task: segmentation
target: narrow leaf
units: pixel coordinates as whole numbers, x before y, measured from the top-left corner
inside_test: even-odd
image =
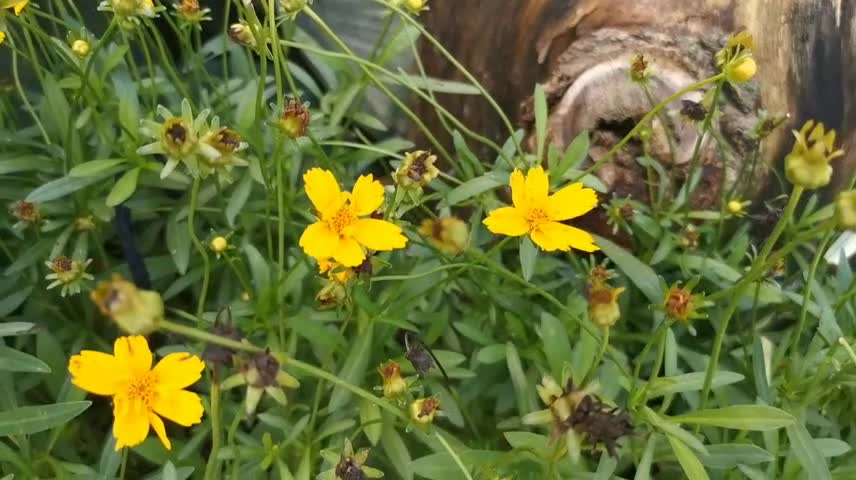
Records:
[[[0,412],[0,437],[15,435],[27,435],[47,430],[66,423],[79,415],[91,405],[91,401],[79,401],[36,406],[20,407]]]

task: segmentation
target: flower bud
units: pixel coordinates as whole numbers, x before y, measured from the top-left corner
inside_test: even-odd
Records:
[[[395,398],[404,393],[407,389],[407,383],[402,377],[400,367],[396,362],[390,361],[378,367],[378,371],[382,378],[383,384],[383,394],[385,398]]]
[[[836,205],[835,212],[836,219],[839,227],[843,229],[856,230],[856,191],[851,190],[851,191],[842,192],[838,194],[835,204]]]
[[[229,37],[238,44],[245,47],[254,48],[257,44],[256,40],[249,25],[245,21],[241,21],[238,23],[232,24],[229,29]]]
[[[469,243],[469,229],[466,223],[455,217],[445,217],[437,220],[427,219],[423,221],[418,231],[423,236],[428,238],[432,245],[444,253],[451,256],[457,255],[464,251]]]
[[[12,206],[11,211],[12,215],[19,221],[28,224],[35,225],[41,223],[42,217],[39,208],[34,203],[22,200],[17,202]]]
[[[221,236],[217,236],[211,240],[210,245],[209,243],[209,248],[216,253],[222,253],[226,251],[229,246],[228,242],[226,238]]]
[[[757,74],[757,65],[754,59],[750,56],[745,56],[730,63],[725,70],[726,79],[733,83],[744,83],[752,79]]]
[[[125,280],[117,274],[109,281],[100,282],[91,294],[91,299],[103,314],[111,318],[124,331],[133,335],[145,335],[157,330],[159,322],[164,318],[164,306],[163,301],[159,293],[139,289],[132,283]]]
[[[621,314],[618,302],[618,298],[625,288],[611,288],[604,284],[594,286],[590,289],[589,296],[589,317],[594,324],[602,328],[608,328],[613,326],[618,320]]]
[[[282,0],[281,4],[286,14],[291,16],[295,15],[301,11],[305,8],[308,2],[307,0]]]
[[[347,293],[343,284],[335,280],[326,280],[322,287],[316,295],[316,302],[318,303],[319,309],[324,310],[332,309],[344,304],[347,298]]]
[[[412,14],[417,14],[423,11],[428,10],[427,0],[405,0],[404,5]]]
[[[645,82],[650,77],[650,73],[648,69],[648,63],[643,54],[637,54],[631,59],[630,72],[630,76],[632,81],[639,83]]]
[[[74,54],[79,57],[82,58],[86,57],[90,51],[90,45],[88,41],[82,39],[78,39],[73,42],[71,46],[71,49]]]

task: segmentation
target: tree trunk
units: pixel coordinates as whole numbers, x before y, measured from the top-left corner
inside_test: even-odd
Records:
[[[701,156],[706,172],[695,203],[702,208],[718,201],[722,174],[729,189],[735,181],[748,197],[762,191],[771,167],[776,167],[793,143],[789,130],[800,127],[808,119],[816,119],[839,131],[847,156],[836,164],[832,189],[847,185],[856,162],[856,0],[467,0],[433,0],[425,19],[428,29],[489,90],[518,127],[531,128],[531,95],[536,83],[544,84],[551,113],[549,124],[553,142],[562,148],[583,129],[592,132],[592,160],[597,160],[652,107],[642,88],[629,81],[630,62],[636,54],[644,54],[654,75],[649,91],[656,101],[715,73],[713,55],[722,47],[729,33],[745,29],[755,37],[758,72],[755,82],[723,90],[720,116],[713,127],[723,142],[705,141]],[[698,129],[680,112],[683,102],[677,101],[650,125],[653,134],[648,153],[657,158],[678,181],[686,175]],[[478,97],[440,96],[441,103],[471,128],[501,143],[509,134],[486,101]],[[642,196],[646,188],[636,158],[642,147],[633,144],[598,173],[602,180],[618,195]],[[753,134],[761,108],[772,114],[789,114],[789,120],[766,140],[756,171],[747,176],[747,163],[754,155]],[[429,75],[441,78],[463,79],[452,64],[425,42],[421,51]],[[430,106],[422,103],[417,109],[440,132],[440,126]],[[685,95],[684,100],[700,101],[701,92]],[[673,132],[673,145],[665,142],[665,130]]]

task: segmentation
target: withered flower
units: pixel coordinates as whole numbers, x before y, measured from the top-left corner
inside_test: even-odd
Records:
[[[411,419],[418,424],[423,425],[428,425],[432,423],[435,417],[440,411],[440,401],[436,398],[432,397],[415,399],[410,406],[410,411]]]
[[[297,99],[292,98],[285,107],[278,121],[278,128],[287,136],[294,139],[305,136],[310,123],[311,117],[307,104],[302,103]]]

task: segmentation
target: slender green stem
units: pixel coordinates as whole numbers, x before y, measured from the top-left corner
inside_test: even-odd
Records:
[[[463,463],[459,455],[451,447],[439,431],[434,431],[435,435],[438,440],[446,450],[456,464],[467,480],[473,480],[473,478],[468,470]]]
[[[580,384],[580,388],[584,388],[593,377],[598,368],[609,345],[610,329],[606,327],[603,332],[601,343],[600,347],[596,356],[582,380]]]
[[[637,135],[645,125],[649,122],[664,108],[674,101],[679,99],[686,94],[702,88],[712,83],[720,81],[724,74],[717,74],[717,75],[693,84],[675,93],[664,100],[642,118],[630,132],[609,151],[606,155],[580,174],[574,181],[578,181],[586,176],[595,172],[614,158],[621,149],[633,138]]]
[[[12,67],[13,77],[17,91],[22,100],[26,111],[31,115],[41,134],[46,145],[50,145],[51,143],[50,139],[44,127],[26,95],[20,80],[17,57],[18,57],[17,48],[12,53]]]
[[[188,217],[188,233],[196,249],[201,256],[203,261],[203,280],[197,306],[196,313],[197,321],[201,322],[205,304],[210,277],[210,260],[206,249],[197,236],[195,229],[195,215],[201,181],[200,177],[195,177],[191,193]]]
[[[693,180],[696,170],[698,169],[701,155],[701,148],[706,135],[710,128],[718,106],[718,100],[723,87],[724,80],[720,79],[716,84],[710,108],[705,117],[700,131],[696,140],[691,158],[688,179],[684,186],[685,195],[684,200],[685,220],[690,208],[690,198],[698,182]],[[725,176],[724,170],[722,175]]]
[[[713,378],[716,372],[724,340],[729,323],[735,312],[748,286],[759,276],[764,273],[767,263],[767,259],[793,216],[803,191],[802,187],[795,187],[783,214],[767,241],[758,257],[754,261],[750,271],[736,284],[730,303],[724,312],[719,329],[715,338],[710,360],[707,368],[703,386],[699,410],[706,408]]]
[[[228,265],[233,272],[236,276],[240,283],[243,290],[251,294],[253,290],[243,273],[238,267],[235,263],[233,258],[227,254],[224,256]]]
[[[650,351],[654,344],[659,344],[665,336],[666,332],[671,327],[671,321],[665,318],[658,326],[658,327],[654,334],[650,336],[638,357],[637,360],[632,379],[631,392],[635,392],[639,377],[641,373],[641,369],[646,357]],[[631,398],[633,397],[633,393],[631,393]]]
[[[385,95],[418,126],[437,152],[441,154],[448,163],[453,163],[453,158],[441,143],[437,139],[420,118],[411,110],[395,95],[390,91],[388,87],[375,76],[368,67],[360,64],[360,67],[376,87]],[[341,39],[311,8],[307,6],[304,11],[319,27],[327,35],[345,52],[354,58],[358,58],[347,45]]]
[[[796,352],[807,320],[809,307],[812,295],[812,285],[821,261],[823,258],[827,246],[832,239],[834,232],[828,231],[821,240],[811,264],[803,291],[803,300],[800,315],[796,332],[793,338],[789,350],[793,356]]]
[[[218,456],[221,447],[222,439],[222,429],[220,421],[221,412],[220,411],[220,384],[215,372],[211,379],[210,406],[211,410],[209,416],[211,424],[211,448],[208,461],[205,468],[204,480],[217,480],[220,476],[220,472]]]
[[[119,476],[119,480],[124,480],[126,475],[128,458],[130,448],[126,447],[122,449],[121,462]]]

